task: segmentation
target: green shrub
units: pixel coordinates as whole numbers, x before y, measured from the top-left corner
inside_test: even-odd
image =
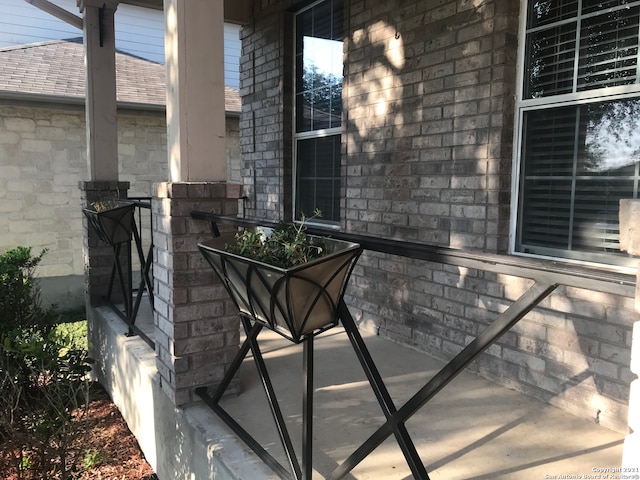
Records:
[[[46,337],[36,330],[17,330],[4,336],[0,349],[0,438],[14,453],[16,459],[20,459],[24,452],[30,452],[31,469],[37,478],[67,478],[67,458],[68,448],[76,432],[73,414],[88,403],[88,381],[87,374],[90,369],[86,350],[75,349],[70,341],[52,332]]]
[[[8,250],[0,256],[0,334],[5,333],[17,328],[34,327],[45,331],[50,329],[56,320],[52,307],[46,309],[42,308],[40,301],[40,291],[34,273],[37,266],[46,252],[44,249],[38,256],[32,256],[30,247],[18,247]]]
[[[55,326],[54,330],[56,335],[58,335],[70,344],[72,348],[77,349],[84,350],[88,349],[88,336],[87,323],[86,319],[75,321],[67,321],[63,318],[62,322]]]
[[[77,432],[75,418],[88,403],[88,373],[90,365],[86,347],[82,347],[69,329],[54,328],[53,308],[43,309],[40,304],[39,290],[33,273],[45,252],[33,258],[29,247],[18,247],[0,256],[0,412],[0,441],[15,460],[15,471],[20,479],[34,478],[63,479],[70,478],[72,461],[67,458],[70,444]]]

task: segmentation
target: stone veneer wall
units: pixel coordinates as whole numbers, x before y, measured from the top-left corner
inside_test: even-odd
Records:
[[[49,250],[43,259],[38,272],[43,284],[43,291],[47,300],[59,302],[62,307],[71,309],[84,307],[83,276],[81,192],[78,187],[79,182],[87,179],[85,116],[83,107],[58,105],[12,104],[0,103],[0,251],[20,245],[30,245],[36,253],[45,247]],[[134,111],[120,111],[118,121],[120,180],[130,183],[129,195],[149,197],[153,194],[153,184],[168,180],[168,166],[166,148],[166,121],[164,112]],[[233,167],[229,169],[238,175],[239,163],[238,117],[227,117],[227,145],[228,161]]]
[[[354,233],[499,253],[506,252],[508,247],[519,3],[508,0],[490,0],[480,5],[462,0],[428,1],[345,0],[345,78],[343,88],[343,156],[342,229]],[[545,400],[575,414],[616,430],[626,431],[630,373],[629,365],[634,308],[633,294],[612,295],[573,288],[560,288],[470,367],[504,385]],[[448,360],[527,288],[529,280],[366,252],[353,275],[347,299],[361,327]],[[248,197],[247,214],[262,219],[286,219],[291,207],[292,18],[293,0],[275,0],[258,5],[253,22],[242,29],[241,94],[243,109],[240,125],[243,180]]]

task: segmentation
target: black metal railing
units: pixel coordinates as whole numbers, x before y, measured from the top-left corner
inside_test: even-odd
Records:
[[[386,421],[326,478],[333,479],[343,478],[390,436],[394,436],[415,479],[429,480],[426,469],[404,424],[474,360],[558,287],[562,285],[633,297],[635,293],[635,276],[593,268],[520,257],[465,251],[429,245],[357,235],[308,226],[308,233],[361,244],[362,249],[410,258],[510,275],[535,280],[528,290],[502,313],[481,333],[399,408],[395,405],[344,301],[338,307],[339,317],[384,414]],[[302,466],[297,461],[257,340],[263,325],[241,314],[241,320],[246,333],[246,338],[224,379],[211,396],[205,387],[196,391],[220,417],[281,479],[311,480],[312,467],[313,343],[314,336],[310,335],[303,340],[305,390],[303,394],[303,437]],[[284,467],[223,409],[219,402],[249,350],[252,352],[279,433],[289,461],[289,469]],[[192,218],[209,222],[213,236],[219,236],[218,223],[242,227],[274,227],[278,224],[193,211]]]
[[[152,261],[153,256],[151,197],[129,197],[127,201],[133,203],[134,211],[131,228],[131,235],[127,241],[113,245],[113,261],[108,290],[103,300],[110,308],[124,320],[128,327],[127,335],[138,335],[150,346],[155,349],[155,345],[150,331],[139,328],[135,323],[139,313],[143,298],[147,297],[152,313],[154,302]],[[114,299],[114,288],[119,288],[121,296],[118,300]]]

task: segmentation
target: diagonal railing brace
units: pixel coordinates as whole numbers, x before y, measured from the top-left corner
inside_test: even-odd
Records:
[[[392,434],[402,437],[405,422],[468,366],[475,359],[552,292],[559,285],[548,283],[534,283],[522,296],[502,313],[498,318],[436,374],[433,378],[412,397],[396,412],[392,413],[385,423],[375,432],[338,467],[327,478],[332,480],[342,478],[346,475]],[[353,322],[346,305],[341,305],[340,312],[342,321],[348,324]],[[424,476],[414,477],[422,480],[429,480],[425,469]]]

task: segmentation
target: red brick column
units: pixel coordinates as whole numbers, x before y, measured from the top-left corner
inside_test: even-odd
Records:
[[[230,215],[237,215],[241,186],[224,183],[197,182],[159,183],[152,201],[154,253],[153,267],[155,296],[154,314],[157,363],[162,388],[177,406],[194,401],[194,389],[201,386],[210,386],[219,383],[238,349],[240,325],[236,310],[223,287],[197,248],[197,243],[212,238],[207,222],[192,220],[190,214],[194,210]]]

